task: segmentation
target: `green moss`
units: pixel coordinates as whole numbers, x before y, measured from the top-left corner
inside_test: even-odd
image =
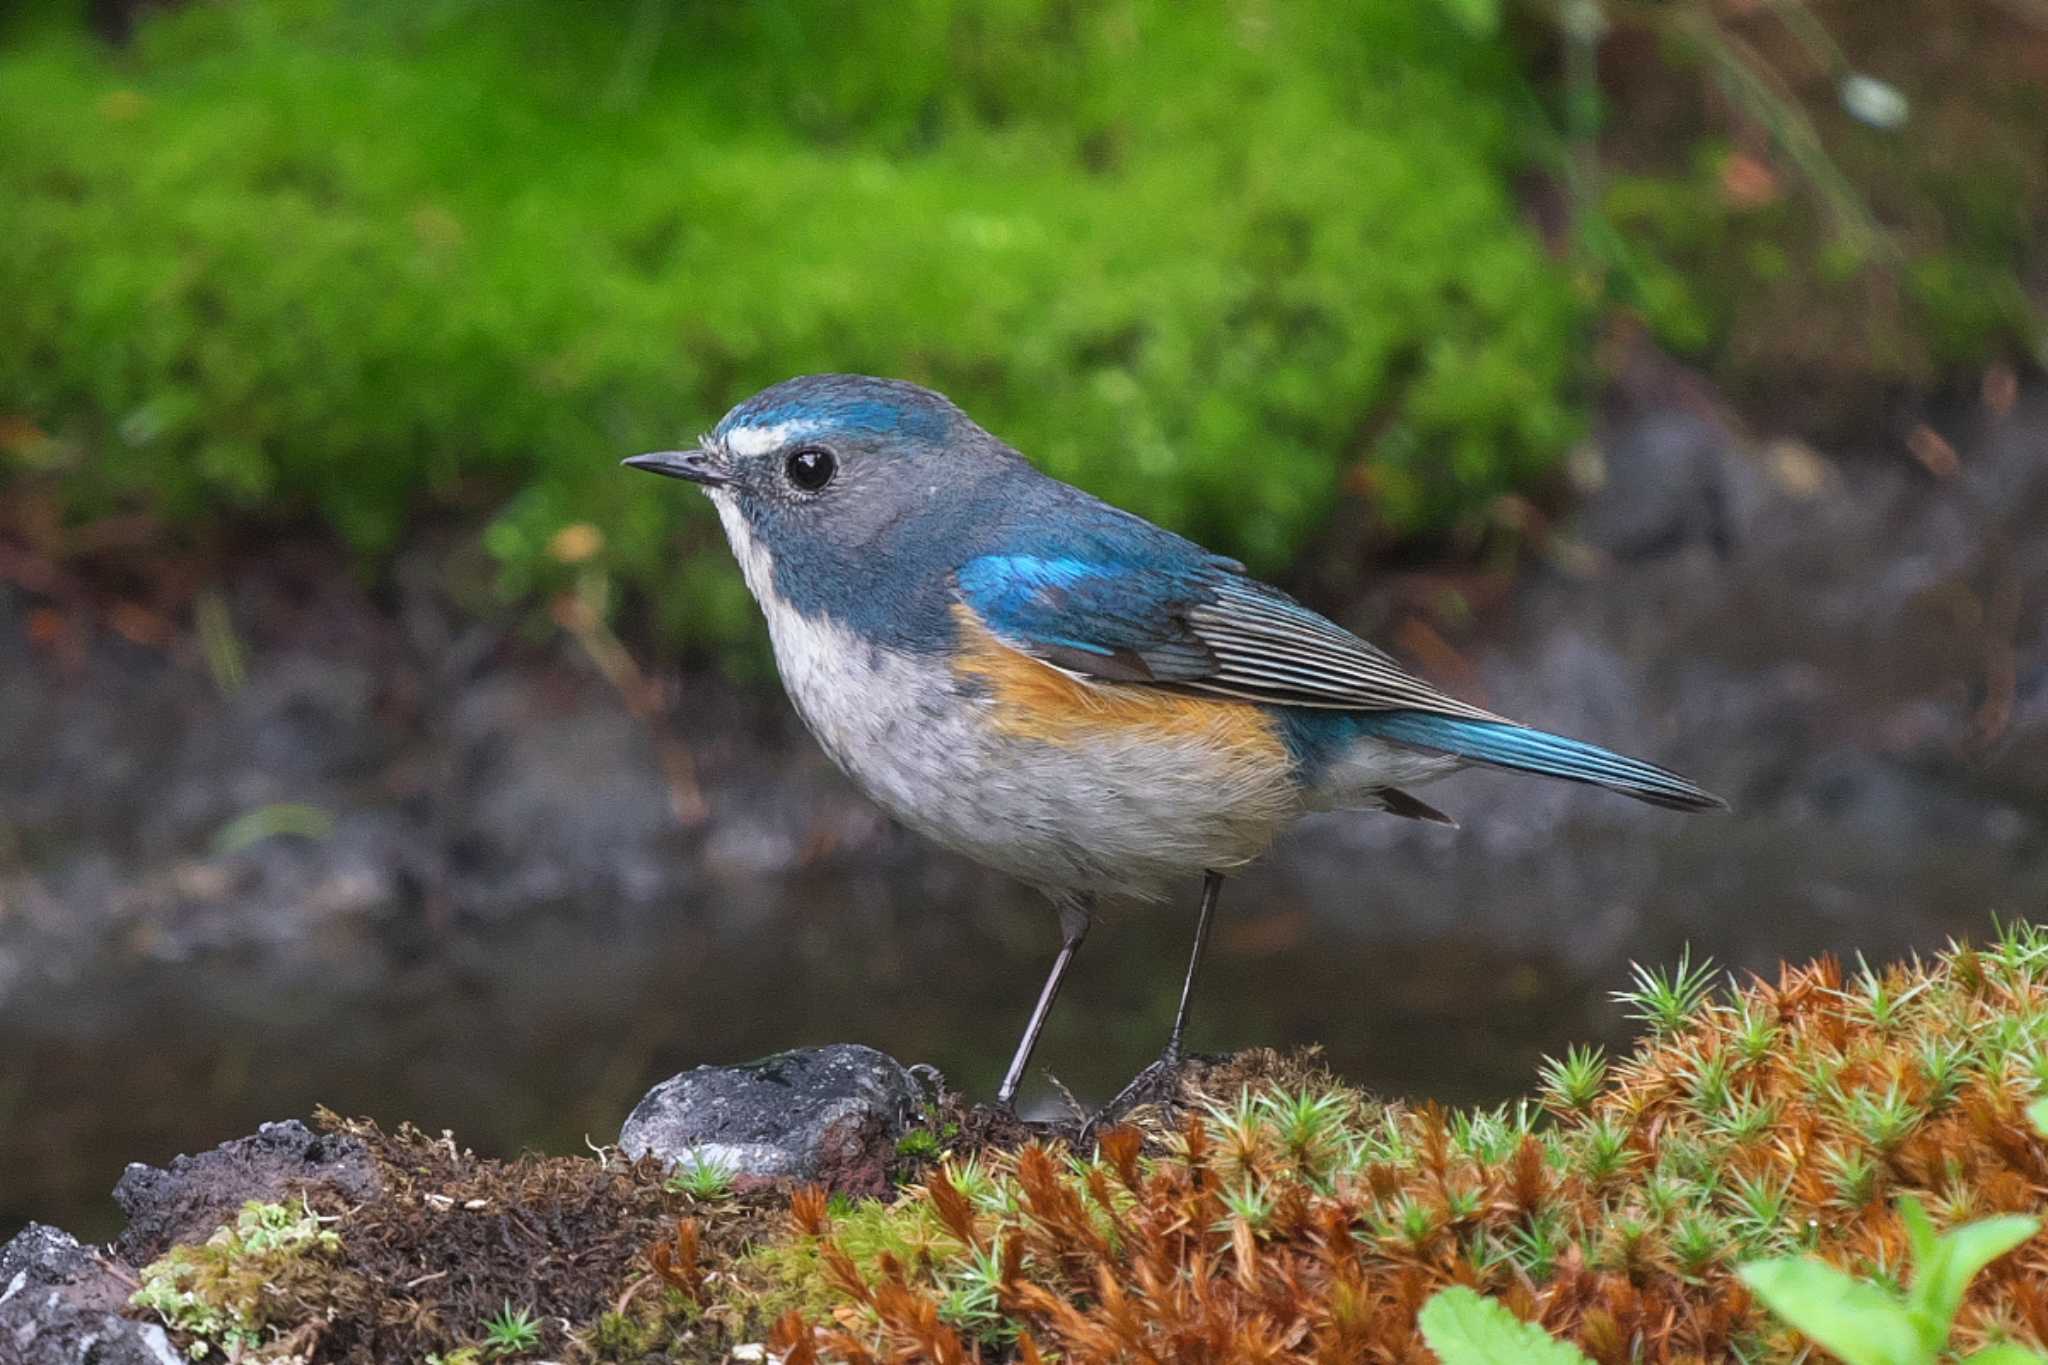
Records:
[[[928,1128],[916,1128],[904,1134],[896,1143],[895,1151],[898,1156],[916,1159],[927,1159],[935,1157],[943,1150],[943,1143],[938,1133]]]
[[[806,369],[870,370],[933,382],[1052,471],[1272,570],[1297,550],[1356,470],[1396,529],[1442,526],[1545,468],[1575,430],[1568,392],[1582,313],[1508,193],[1526,94],[1502,44],[1447,24],[1430,0],[1266,6],[1131,0],[1080,8],[1047,0],[924,0],[908,5],[637,6],[236,0],[149,18],[133,50],[112,52],[57,21],[17,20],[0,63],[1,409],[41,423],[75,516],[139,501],[177,517],[308,508],[371,553],[388,547],[423,503],[467,499],[478,475],[504,501],[489,540],[514,591],[559,580],[548,545],[563,525],[591,521],[605,533],[599,565],[665,592],[669,626],[704,640],[751,630],[750,615],[698,502],[617,474],[618,456],[687,437],[752,389]]]
[[[216,1354],[242,1359],[260,1359],[302,1316],[297,1290],[320,1277],[321,1265],[341,1250],[340,1238],[307,1208],[252,1201],[243,1206],[234,1223],[222,1227],[200,1246],[178,1246],[143,1270],[141,1286],[132,1297],[133,1306],[155,1312],[168,1327],[186,1337],[188,1353],[196,1360]]]
[[[760,1242],[742,1254],[727,1288],[743,1302],[742,1317],[769,1321],[793,1309],[811,1318],[827,1316],[841,1293],[827,1273],[821,1253],[824,1238],[797,1233]],[[831,1242],[865,1271],[880,1265],[885,1257],[900,1265],[931,1267],[935,1256],[958,1254],[961,1249],[947,1234],[926,1200],[910,1197],[889,1201],[862,1199],[835,1205],[829,1224]],[[978,1162],[963,1163],[971,1176],[984,1170]]]

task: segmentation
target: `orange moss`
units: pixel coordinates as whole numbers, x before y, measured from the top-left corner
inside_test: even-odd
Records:
[[[1764,1315],[1731,1272],[1757,1257],[1810,1251],[1860,1275],[1895,1280],[1907,1262],[1895,1197],[1914,1192],[1943,1226],[1999,1211],[2041,1212],[2048,1199],[2048,1150],[2021,1112],[2048,1074],[2048,933],[2017,928],[1996,947],[1851,977],[1827,957],[1725,997],[1698,999],[1578,1103],[1553,1087],[1539,1102],[1486,1113],[1382,1105],[1321,1083],[1296,1063],[1281,1085],[1260,1084],[1239,1061],[1223,1078],[1193,1074],[1178,1123],[1101,1132],[1089,1158],[1037,1143],[983,1165],[946,1164],[908,1195],[907,1207],[936,1225],[931,1251],[911,1266],[885,1255],[864,1264],[837,1245],[814,1200],[804,1200],[796,1234],[817,1244],[837,1297],[830,1322],[782,1321],[776,1340],[851,1362],[1059,1357],[1075,1364],[1132,1360],[1426,1362],[1415,1313],[1437,1288],[1459,1283],[1487,1293],[1604,1364],[1795,1358],[1804,1344]],[[1958,1342],[2048,1341],[2048,1238],[2035,1238],[1977,1279],[1959,1322]]]

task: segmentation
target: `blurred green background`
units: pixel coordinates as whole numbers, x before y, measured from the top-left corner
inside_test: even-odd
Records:
[[[615,474],[617,457],[692,436],[749,391],[797,372],[839,368],[937,385],[1051,471],[1279,573],[1349,496],[1389,544],[1482,523],[1500,494],[1536,488],[1586,425],[1601,326],[1628,315],[1732,385],[1794,394],[1828,421],[1899,385],[1926,386],[2035,344],[2048,89],[2003,35],[2035,22],[2023,0],[1919,11],[1900,4],[1542,3],[1501,11],[1496,0],[906,0],[888,5],[657,0],[220,0],[170,7],[58,4],[16,6],[0,37],[0,478],[39,491],[66,526],[126,512],[178,529],[317,521],[347,539],[371,570],[421,519],[451,509],[481,530],[504,591],[526,598],[594,565],[644,606],[657,637],[712,646],[750,636],[751,612],[700,505]]]

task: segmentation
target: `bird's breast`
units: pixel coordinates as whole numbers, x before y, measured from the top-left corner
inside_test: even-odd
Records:
[[[936,661],[883,647],[822,613],[805,615],[771,592],[761,597],[779,673],[803,721],[835,763],[896,813],[907,816],[935,800],[944,787],[959,782],[975,741],[969,709],[959,702],[946,669]]]

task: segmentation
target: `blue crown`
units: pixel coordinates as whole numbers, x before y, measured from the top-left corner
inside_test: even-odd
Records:
[[[943,395],[909,382],[856,375],[825,374],[801,376],[769,387],[732,409],[717,426],[713,436],[722,441],[738,431],[764,431],[778,427],[819,432],[852,431],[927,440],[942,440],[957,422],[968,421],[963,412]]]

